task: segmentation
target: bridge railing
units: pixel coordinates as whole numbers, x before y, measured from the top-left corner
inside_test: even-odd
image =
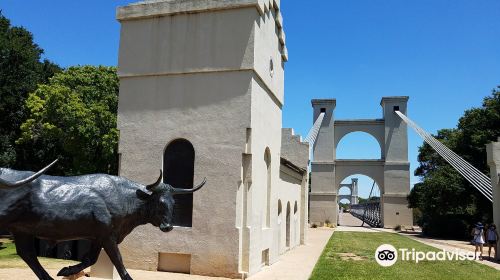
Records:
[[[362,220],[366,223],[372,227],[381,227],[382,223],[380,211],[380,201],[368,201],[370,202],[365,202],[358,204],[352,205],[350,211],[352,215]]]

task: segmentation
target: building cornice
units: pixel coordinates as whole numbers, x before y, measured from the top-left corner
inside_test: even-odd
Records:
[[[336,99],[312,99],[311,102],[312,106],[319,105],[331,105],[335,106],[336,104]]]
[[[274,11],[275,24],[278,31],[278,36],[280,47],[281,57],[284,62],[288,61],[288,51],[286,45],[286,37],[283,26],[283,18],[280,11],[280,0],[147,0],[130,4],[126,6],[118,7],[116,13],[116,19],[121,22],[125,21],[167,16],[178,14],[189,14],[220,10],[224,10],[255,7],[259,13],[261,17],[270,11]]]
[[[408,102],[409,98],[409,96],[391,96],[387,97],[383,97],[381,100],[380,105],[382,105],[386,103],[390,103],[405,102],[405,103]]]
[[[280,159],[280,163],[285,166],[297,173],[303,176],[306,172],[306,169],[299,167],[290,161],[282,157]]]

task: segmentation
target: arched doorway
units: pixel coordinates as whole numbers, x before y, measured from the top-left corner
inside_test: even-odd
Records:
[[[290,202],[287,203],[286,216],[286,247],[289,248],[290,246],[290,217],[291,211],[290,206]]]
[[[193,145],[188,140],[182,139],[176,139],[169,143],[165,150],[163,162],[164,178],[164,182],[178,188],[193,188],[194,167],[195,153]],[[193,198],[193,194],[184,194],[174,196],[175,201],[173,223],[175,226],[192,227]]]
[[[357,185],[356,184],[358,199],[357,197],[358,203],[353,203],[351,195],[342,195],[339,188],[338,202],[340,211],[339,214],[338,224],[345,226],[372,226],[379,227],[381,222],[380,209],[381,207],[380,202],[381,192],[377,181],[371,177],[357,172],[357,174],[351,175],[344,178],[339,185],[340,187],[356,179]],[[345,211],[347,208],[350,211]],[[343,212],[341,208],[344,208]]]

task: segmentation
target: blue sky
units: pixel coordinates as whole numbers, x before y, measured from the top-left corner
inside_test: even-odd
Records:
[[[290,62],[286,63],[285,100],[283,123],[284,127],[293,127],[299,133],[305,136],[312,123],[311,98],[337,98],[337,106],[335,113],[337,119],[368,118],[380,118],[382,114],[379,103],[382,96],[401,95],[410,95],[408,116],[433,134],[438,129],[456,126],[457,121],[466,109],[480,105],[482,100],[500,81],[500,0],[420,0],[416,1],[386,0],[354,0],[302,1],[282,0],[281,8],[284,20]],[[63,66],[82,64],[117,65],[119,25],[115,18],[115,7],[136,1],[89,0],[83,1],[53,0],[49,1],[31,0],[0,0],[0,8],[13,24],[25,26],[34,34],[35,40],[45,51],[45,56]],[[378,157],[381,151],[374,140],[354,133],[344,140],[338,151],[339,157],[352,158]],[[409,155],[412,173],[417,166],[418,147],[423,142],[413,131],[409,131]],[[372,182],[364,177],[360,182],[362,196],[367,196]],[[416,182],[419,178],[413,177],[411,182]]]

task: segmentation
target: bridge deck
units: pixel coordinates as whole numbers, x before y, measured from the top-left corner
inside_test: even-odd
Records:
[[[377,232],[374,230],[367,224],[365,223],[362,227],[362,221],[351,214],[349,213],[339,213],[339,225],[336,230],[337,231],[352,231],[373,232]]]

